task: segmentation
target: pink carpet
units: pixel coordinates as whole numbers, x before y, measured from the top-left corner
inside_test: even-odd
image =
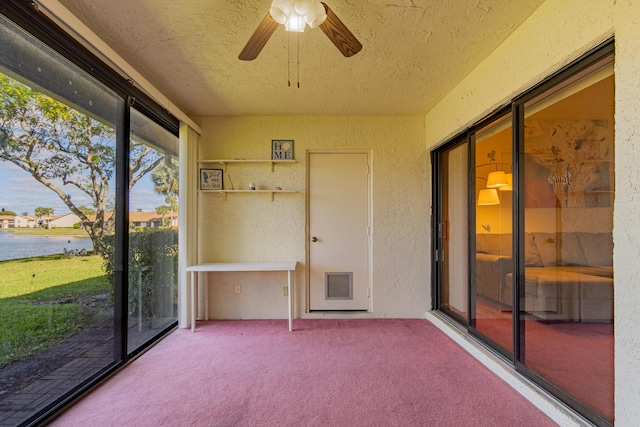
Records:
[[[286,320],[226,321],[199,322],[196,334],[184,329],[177,330],[54,421],[53,426],[401,426],[554,426],[552,421],[448,338],[425,319],[364,319],[360,320],[295,320],[293,333],[288,332]]]

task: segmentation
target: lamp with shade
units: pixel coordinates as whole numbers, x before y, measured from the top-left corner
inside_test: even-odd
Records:
[[[508,173],[504,176],[506,176],[507,186],[503,186],[498,189],[501,191],[513,191],[513,175],[512,173]]]
[[[477,204],[480,206],[500,205],[500,200],[496,189],[492,188],[484,189],[479,192]]]
[[[486,188],[496,188],[505,187],[509,185],[507,181],[506,174],[504,171],[496,171],[488,173]]]
[[[512,173],[507,173],[503,170],[498,169],[499,166],[510,166],[510,164],[494,162],[493,155],[488,155],[492,161],[491,163],[480,164],[476,166],[476,169],[485,166],[491,166],[495,167],[495,171],[489,172],[486,179],[479,176],[475,177],[486,181],[486,188],[480,191],[478,195],[478,200],[477,204],[480,206],[488,206],[500,204],[500,200],[498,190],[503,191],[512,191]],[[495,150],[490,153],[495,153]]]

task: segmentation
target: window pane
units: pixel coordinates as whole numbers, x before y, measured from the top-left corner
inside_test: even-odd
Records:
[[[169,326],[177,321],[178,205],[178,139],[173,135],[133,108],[131,114],[130,184],[129,242],[129,312],[128,353],[132,352]]]
[[[614,84],[612,59],[608,58],[554,90],[545,93],[525,106],[524,154],[521,160],[524,173],[523,201],[524,205],[525,257],[524,279],[520,286],[524,341],[523,362],[532,370],[608,420],[613,421],[613,289],[612,246],[614,179],[614,119],[613,96]]]
[[[103,371],[114,362],[113,282],[102,256],[107,237],[112,235],[114,221],[115,127],[117,112],[122,109],[122,100],[0,16],[0,204],[0,349],[0,421],[13,425],[25,421]]]
[[[441,269],[442,278],[441,285],[441,304],[443,308],[459,316],[466,324],[468,320],[468,262],[468,180],[467,176],[468,154],[468,145],[464,143],[442,152],[442,221],[440,225]]]
[[[481,333],[509,352],[513,350],[513,319],[512,315],[513,293],[506,278],[513,271],[512,242],[512,136],[511,115],[507,115],[476,132],[475,145],[476,207],[476,229],[475,300],[474,327]]]

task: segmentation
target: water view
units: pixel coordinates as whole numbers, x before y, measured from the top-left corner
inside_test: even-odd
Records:
[[[91,250],[93,246],[90,238],[83,236],[49,236],[19,235],[6,231],[0,232],[0,261],[40,256],[45,255],[62,254],[66,250]]]

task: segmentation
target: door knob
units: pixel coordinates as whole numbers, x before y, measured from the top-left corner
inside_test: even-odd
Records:
[[[317,242],[318,241],[317,236],[316,238],[315,236],[311,238],[312,242]]]

